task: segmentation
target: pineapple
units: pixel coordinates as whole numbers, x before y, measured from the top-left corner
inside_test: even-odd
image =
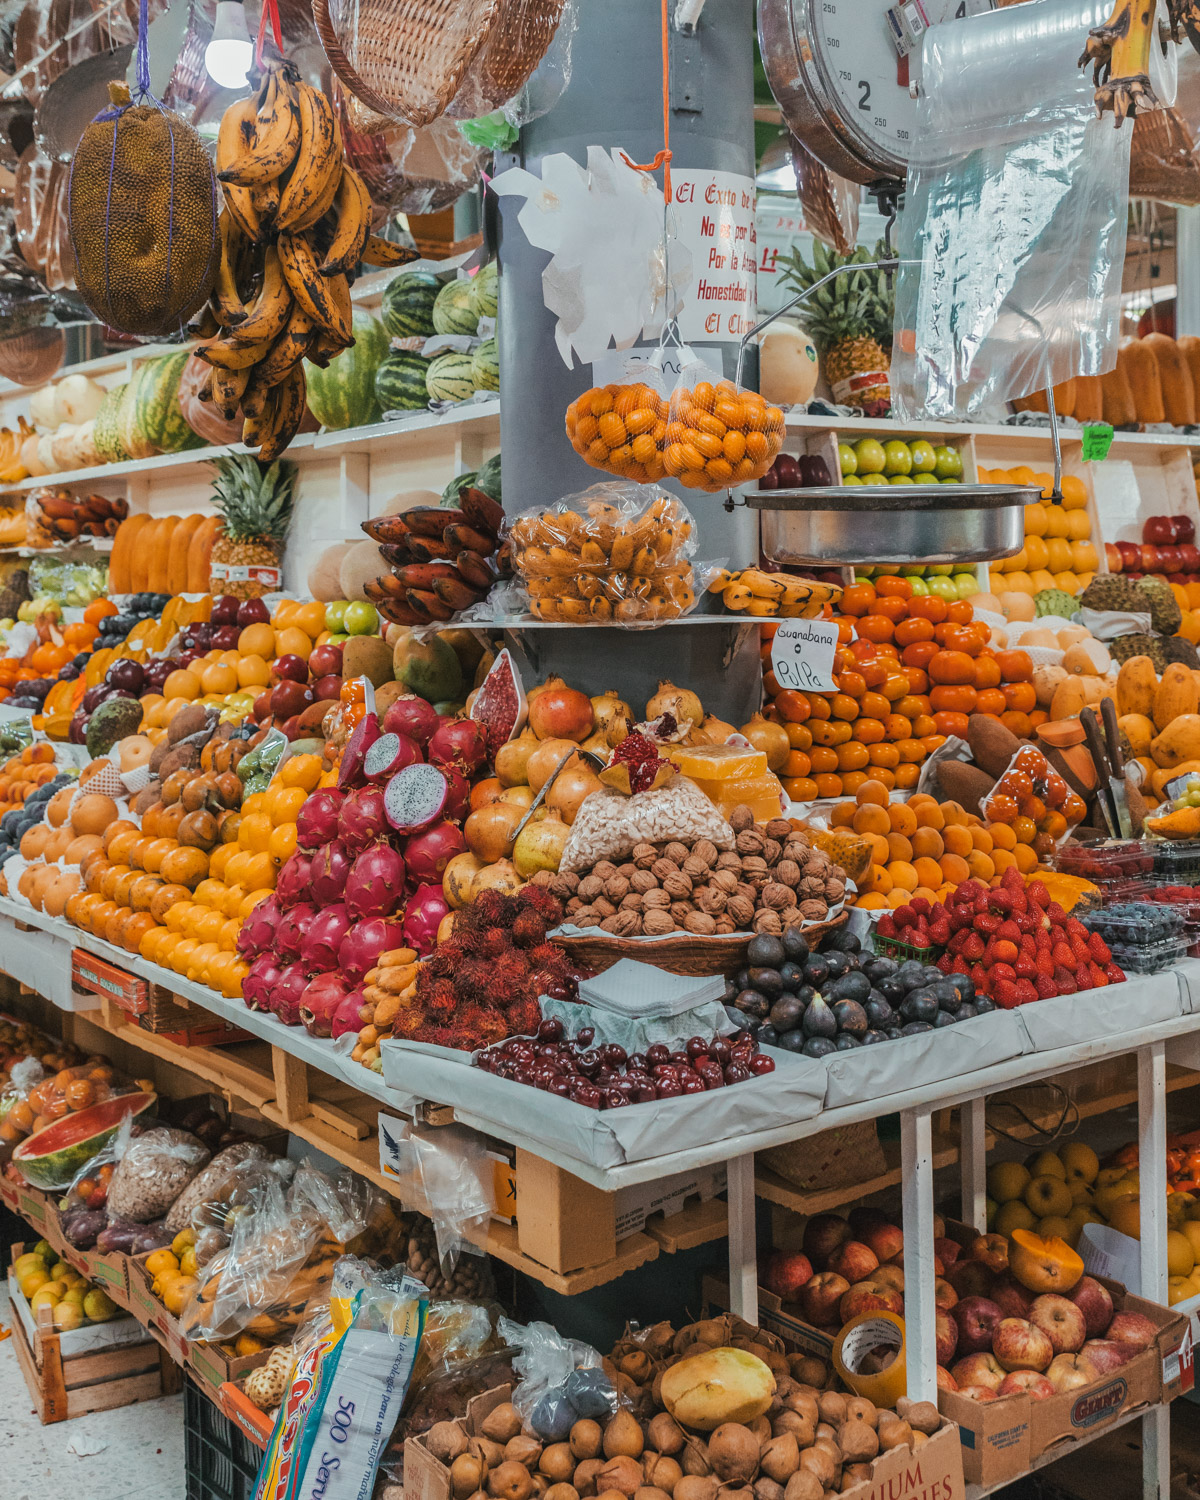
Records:
[[[295,467],[277,460],[266,468],[252,455],[231,455],[214,461],[213,504],[224,519],[222,531],[213,544],[210,562],[210,587],[212,594],[224,594],[244,599],[260,597],[279,588],[278,571],[292,511]],[[233,568],[275,570],[264,577],[228,575],[225,570]]]
[[[797,291],[807,290],[828,273],[845,266],[846,272],[820,288],[798,313],[821,353],[825,375],[837,403],[861,408],[868,416],[884,416],[890,408],[891,396],[888,380],[889,356],[883,344],[889,344],[894,301],[891,284],[883,272],[855,271],[853,267],[872,258],[863,247],[847,257],[826,249],[818,239],[813,241],[813,265],[807,264],[797,250],[780,263],[785,283]],[[863,384],[861,376],[876,375],[876,380]]]

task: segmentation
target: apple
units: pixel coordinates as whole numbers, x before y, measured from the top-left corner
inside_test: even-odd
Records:
[[[1143,524],[1143,542],[1159,545],[1170,542],[1175,538],[1174,518],[1164,515],[1155,515],[1147,518]]]
[[[1123,557],[1118,544],[1110,543],[1105,543],[1105,551],[1108,568],[1110,572],[1119,573],[1123,571]]]
[[[976,1238],[969,1248],[968,1253],[971,1259],[984,1265],[994,1274],[1002,1273],[1008,1266],[1008,1240],[1001,1234],[986,1234]]]
[[[1113,1302],[1108,1290],[1096,1279],[1085,1275],[1066,1296],[1083,1312],[1087,1339],[1098,1338],[1105,1334],[1113,1320]]]
[[[1159,570],[1169,575],[1180,571],[1182,567],[1181,553],[1179,548],[1171,545],[1158,548],[1159,564]]]
[[[959,1360],[951,1369],[951,1374],[960,1387],[982,1386],[991,1393],[997,1391],[1007,1373],[992,1354],[987,1351],[979,1351]]]
[[[1173,518],[1174,524],[1174,531],[1173,540],[1177,543],[1191,544],[1195,541],[1195,525],[1192,519],[1185,515],[1180,515]]]
[[[763,1276],[763,1282],[767,1289],[784,1300],[794,1300],[813,1275],[813,1269],[808,1257],[801,1253],[778,1250],[772,1253],[767,1262]]]
[[[348,604],[344,616],[342,629],[350,635],[374,634],[378,629],[379,617],[373,604],[364,600],[357,600]]]
[[[276,718],[287,719],[302,712],[313,700],[312,692],[305,684],[285,679],[276,685],[271,692],[271,710]]]
[[[997,1391],[988,1387],[976,1385],[972,1386],[960,1387],[958,1394],[966,1398],[981,1404],[997,1401],[998,1397]]]
[[[1186,573],[1193,573],[1200,569],[1200,550],[1191,541],[1180,545],[1181,566]]]
[[[1057,1294],[1043,1294],[1035,1299],[1029,1311],[1028,1320],[1047,1335],[1055,1354],[1076,1352],[1081,1349],[1087,1336],[1086,1321],[1080,1308],[1067,1298]]]
[[[312,731],[303,725],[300,715],[296,714],[286,719],[281,726],[283,732],[289,741],[310,737]]]
[[[1055,1352],[1046,1333],[1027,1319],[1007,1318],[1001,1320],[994,1330],[992,1347],[995,1357],[1006,1370],[1028,1369],[1041,1372],[1046,1370],[1054,1357]]]
[[[174,657],[153,661],[145,665],[144,674],[146,688],[160,692],[168,676],[178,668],[179,663]]]
[[[834,1250],[827,1261],[827,1269],[844,1277],[852,1286],[867,1279],[878,1268],[879,1260],[868,1246],[854,1240],[846,1240]]]
[[[315,647],[310,655],[308,665],[312,678],[317,678],[330,674],[342,675],[343,650],[340,646],[327,642]]]
[[[949,1310],[958,1304],[959,1298],[957,1293],[949,1282],[941,1277],[935,1277],[935,1306]],[[881,1268],[881,1272],[875,1274],[879,1276],[886,1268]]]
[[[1063,1394],[1089,1385],[1095,1377],[1085,1364],[1082,1355],[1063,1353],[1055,1356],[1044,1374],[1056,1393]]]
[[[131,659],[119,658],[107,668],[104,681],[107,685],[139,695],[144,689],[145,676],[142,664]]]
[[[889,1311],[901,1315],[905,1309],[902,1295],[894,1288],[882,1283],[866,1280],[851,1286],[841,1297],[838,1308],[838,1316],[843,1324],[864,1313]]]
[[[236,624],[241,628],[251,624],[262,623],[270,623],[270,612],[263,598],[253,598],[241,601],[237,614]]]
[[[307,683],[309,679],[308,663],[300,655],[293,653],[287,653],[276,658],[273,667],[274,672],[279,678],[301,683]]]
[[[825,1213],[816,1215],[806,1223],[803,1238],[803,1249],[815,1268],[822,1271],[826,1269],[829,1258],[837,1247],[850,1238],[851,1234],[849,1223],[839,1215]]]
[[[340,696],[343,683],[343,678],[339,675],[327,674],[317,679],[311,684],[314,700],[319,701],[329,700],[330,701],[337,700]]]
[[[210,622],[212,626],[238,625],[238,616],[242,603],[238,598],[227,595],[216,598],[213,602],[210,613]]]
[[[842,1298],[851,1288],[844,1278],[833,1273],[823,1271],[814,1275],[802,1289],[799,1298],[805,1319],[816,1326],[828,1326],[838,1323],[838,1306]]]
[[[1141,571],[1141,548],[1138,544],[1122,541],[1115,544],[1120,555],[1123,571]]]
[[[894,1259],[902,1255],[904,1240],[902,1230],[897,1226],[885,1223],[868,1230],[862,1237],[863,1242],[873,1253],[880,1263]]]
[[[941,1238],[934,1241],[934,1252],[941,1260],[944,1266],[949,1267],[956,1263],[962,1253],[962,1248],[957,1242],[947,1238]]]
[[[262,722],[272,716],[271,700],[272,692],[268,690],[256,696],[252,709],[252,715],[256,721]]]
[[[1119,1368],[1139,1351],[1133,1346],[1112,1341],[1099,1339],[1086,1342],[1078,1355],[1079,1368],[1087,1372],[1089,1380],[1097,1379]]]
[[[990,1294],[991,1298],[1001,1309],[1004,1316],[1026,1318],[1035,1300],[1035,1294],[1017,1282],[1010,1272],[1006,1272],[994,1282]]]
[[[943,1391],[958,1392],[959,1386],[948,1368],[938,1365],[936,1373],[937,1389]]]
[[[968,1296],[956,1304],[950,1311],[959,1329],[959,1349],[963,1354],[968,1355],[989,1351],[992,1347],[993,1335],[1004,1315],[999,1307],[987,1298],[979,1296]]]
[[[1006,1376],[997,1393],[999,1397],[1024,1394],[1035,1400],[1047,1399],[1057,1394],[1056,1390],[1046,1376],[1036,1371],[1022,1369],[1012,1371]]]
[[[938,1308],[935,1319],[936,1337],[936,1358],[939,1366],[947,1366],[954,1357],[958,1345],[959,1335],[957,1324],[948,1312]]]
[[[1153,1344],[1157,1335],[1157,1329],[1149,1318],[1139,1313],[1122,1311],[1113,1318],[1108,1328],[1106,1337],[1110,1341],[1129,1345],[1135,1349],[1146,1348]]]
[[[889,1263],[879,1267],[868,1279],[892,1287],[903,1294],[905,1287],[905,1273],[901,1264]]]
[[[213,648],[223,651],[237,649],[241,630],[235,625],[227,625],[220,627],[213,632],[211,644]]]
[[[849,1211],[848,1220],[853,1236],[864,1243],[870,1243],[867,1237],[870,1232],[881,1226],[887,1225],[891,1222],[883,1211],[875,1207],[863,1205],[857,1205]]]
[[[988,1297],[994,1278],[993,1274],[983,1262],[975,1260],[960,1260],[949,1271],[946,1278],[961,1299],[972,1297]]]

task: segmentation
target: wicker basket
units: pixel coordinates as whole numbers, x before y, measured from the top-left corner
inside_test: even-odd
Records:
[[[887,1165],[879,1140],[876,1121],[864,1121],[829,1129],[802,1141],[792,1142],[757,1153],[756,1161],[788,1182],[805,1191],[836,1188],[869,1181],[883,1173]]]
[[[500,108],[522,89],[553,41],[565,0],[501,0],[500,14],[475,58],[447,112],[453,118],[476,118]]]
[[[743,933],[715,936],[704,936],[682,933],[653,940],[623,938],[599,930],[595,935],[559,935],[554,940],[578,964],[600,973],[624,958],[662,968],[673,973],[691,976],[723,975],[731,979],[746,963],[747,948],[753,934]],[[811,945],[845,923],[848,915],[844,912],[830,921],[811,925],[802,930],[805,938]]]

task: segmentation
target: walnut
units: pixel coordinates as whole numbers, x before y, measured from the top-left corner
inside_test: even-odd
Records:
[[[553,876],[549,884],[550,893],[560,900],[565,902],[575,897],[580,881],[580,876],[573,874],[558,873]]]
[[[846,882],[842,879],[833,878],[826,883],[825,896],[831,904],[843,898],[846,890]]]
[[[752,828],[738,833],[735,842],[735,846],[738,853],[744,856],[758,856],[762,854],[766,842],[762,835]]]
[[[642,934],[642,920],[638,913],[631,912],[620,912],[605,919],[601,924],[602,929],[619,936],[636,936]]]
[[[598,896],[603,894],[605,883],[602,877],[593,873],[583,877],[580,881],[577,894],[584,902],[591,902]]]
[[[568,917],[574,916],[577,912],[583,908],[584,904],[578,897],[572,897],[566,902],[565,913]]]
[[[753,900],[740,896],[733,896],[727,902],[726,911],[729,916],[736,924],[737,929],[748,929],[754,917],[755,911],[755,904]]]
[[[785,885],[792,888],[796,887],[802,877],[800,866],[793,860],[784,858],[780,860],[774,871],[775,879]]]
[[[643,916],[642,922],[643,934],[651,936],[665,935],[675,930],[675,922],[668,912],[660,910],[646,910]]]
[[[598,896],[593,903],[595,910],[599,913],[601,917],[608,917],[616,914],[616,906],[604,896]]]
[[[677,900],[672,902],[669,908],[670,913],[678,926],[683,926],[687,919],[695,910],[694,906],[689,901]]]
[[[779,818],[769,820],[765,827],[766,836],[786,844],[794,835],[794,829],[788,820]]]
[[[793,860],[802,866],[806,864],[812,851],[810,845],[801,839],[794,838],[784,844],[783,858]]]
[[[716,925],[715,930],[718,935],[728,935],[733,933],[737,930],[736,925],[731,917],[727,913],[723,913],[716,918]]]
[[[643,908],[643,898],[641,894],[636,892],[631,891],[622,898],[620,905],[620,910],[640,912]]]
[[[530,883],[542,887],[548,887],[553,877],[551,871],[544,869],[536,872],[530,879]]]
[[[747,805],[737,805],[730,814],[729,821],[731,828],[738,834],[754,827],[754,816],[752,810]]]
[[[744,900],[748,900],[752,906],[755,904],[757,893],[756,887],[748,881],[739,881],[732,894]]]
[[[671,899],[665,891],[660,889],[653,889],[645,893],[643,897],[643,910],[660,909],[667,909],[671,903]]]
[[[693,911],[686,919],[684,925],[688,931],[701,935],[710,935],[716,932],[716,923],[714,918],[703,912]]]
[[[592,905],[583,905],[574,913],[573,922],[581,928],[599,925],[600,915]]]
[[[658,858],[658,852],[654,845],[647,843],[638,843],[632,851],[632,861],[639,870],[649,870]]]
[[[716,869],[710,874],[708,883],[712,888],[720,890],[729,895],[736,891],[738,884],[737,876],[730,870]]]
[[[701,881],[707,878],[710,867],[706,862],[698,858],[694,854],[687,857],[682,866],[683,873],[695,881]]]
[[[628,880],[636,873],[637,867],[632,861],[626,861],[617,867],[617,875]]]
[[[782,924],[778,913],[766,909],[757,913],[753,921],[753,931],[759,935],[769,935],[778,936],[782,934]]]
[[[677,900],[689,898],[693,892],[693,880],[680,869],[666,877],[663,882],[663,888],[672,898]]]
[[[828,918],[828,905],[823,899],[811,898],[799,902],[799,914],[805,921],[822,922]]]
[[[776,881],[771,881],[764,887],[760,898],[763,905],[771,909],[780,910],[791,907],[797,904],[797,898],[795,893],[791,888]]]
[[[766,875],[768,871],[767,863],[761,856],[752,854],[744,857],[742,866],[744,879],[750,879],[757,875]]]
[[[779,861],[782,855],[782,845],[776,840],[768,838],[764,840],[763,856],[768,866],[774,867]]]
[[[702,860],[706,867],[711,868],[716,862],[718,858],[718,851],[715,845],[709,839],[701,839],[693,847],[691,856]]]
[[[630,879],[630,887],[632,891],[642,894],[655,890],[658,886],[658,881],[649,869],[638,868]]]
[[[710,886],[706,886],[699,889],[695,894],[695,903],[700,911],[715,917],[724,912],[728,898],[724,891]]]
[[[605,881],[604,894],[609,900],[619,903],[629,891],[629,880],[625,877],[618,874],[610,877]]]
[[[616,873],[616,866],[612,861],[606,860],[602,860],[593,867],[592,873],[605,880]]]
[[[670,876],[678,872],[678,866],[672,861],[664,857],[659,857],[651,868],[651,872],[659,882],[664,882]]]
[[[742,865],[741,856],[735,852],[729,851],[719,854],[716,864],[717,870],[730,870],[736,873],[741,871]]]
[[[796,888],[798,896],[802,899],[820,897],[824,895],[825,889],[825,880],[816,875],[806,874],[800,881]]]
[[[688,858],[690,851],[686,845],[676,840],[668,843],[663,850],[663,856],[681,867],[684,861]]]

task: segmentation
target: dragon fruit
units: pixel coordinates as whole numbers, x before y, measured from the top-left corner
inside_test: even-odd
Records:
[[[356,858],[345,887],[344,900],[350,915],[356,920],[372,917],[388,917],[402,901],[406,876],[406,864],[401,854],[386,842],[382,840],[370,846]]]

